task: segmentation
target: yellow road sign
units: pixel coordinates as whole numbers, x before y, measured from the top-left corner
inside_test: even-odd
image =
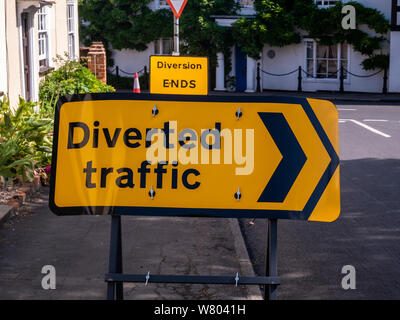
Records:
[[[217,96],[198,97],[186,96],[101,94],[71,98],[59,103],[56,111],[51,184],[50,207],[57,215],[105,213],[144,215],[174,215],[281,218],[333,222],[340,214],[340,197],[338,145],[338,114],[335,106],[327,101],[300,98]]]
[[[155,94],[169,94],[192,95],[208,95],[208,58],[204,57],[163,56],[150,56],[150,93]]]

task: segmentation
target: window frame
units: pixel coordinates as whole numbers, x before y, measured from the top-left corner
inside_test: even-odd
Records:
[[[173,53],[174,49],[173,50],[174,42],[173,44],[174,39],[172,38],[161,38],[154,41],[154,55],[170,55]],[[165,40],[172,41],[171,52],[168,53],[164,52],[164,48],[163,41]],[[157,53],[156,51],[157,46],[157,44],[161,52]]]
[[[170,7],[167,1],[168,0],[156,0],[156,9],[169,9]],[[166,4],[161,4],[161,1],[164,1],[165,3]]]
[[[68,46],[68,50],[69,60],[71,61],[76,59],[76,44],[75,46],[76,38],[76,27],[75,2],[73,1],[67,1],[66,5],[67,9],[67,30]],[[70,13],[72,13],[72,16],[70,16]],[[72,54],[71,56],[71,52],[72,50]]]
[[[252,0],[238,0],[239,4],[241,8],[254,8],[254,2],[256,1]],[[252,4],[246,3],[248,4],[241,3],[243,2],[252,2]]]
[[[38,32],[37,30],[38,38],[38,55],[39,69],[48,68],[50,67],[50,60],[49,29],[50,31],[49,24],[50,21],[49,16],[49,10],[48,6],[44,6],[39,9],[37,13],[38,17]]]
[[[317,48],[318,42],[314,39],[303,39],[304,43],[304,61],[303,68],[308,74],[307,63],[309,59],[307,55],[307,51],[308,43],[313,43],[313,78],[306,75],[302,79],[309,82],[340,82],[340,71],[337,72],[336,78],[316,78],[317,72]],[[337,57],[338,69],[340,70],[343,60],[341,56],[342,44],[338,42],[337,47]],[[345,69],[350,70],[351,63],[350,56],[351,51],[350,50],[350,44],[347,43],[347,67],[344,65]],[[344,83],[350,83],[350,77],[346,71],[344,73],[345,78],[344,79]]]
[[[328,8],[336,5],[340,0],[314,0],[314,2],[318,7],[319,8]],[[323,2],[320,4],[318,4],[318,2]],[[326,5],[325,3],[326,1]]]

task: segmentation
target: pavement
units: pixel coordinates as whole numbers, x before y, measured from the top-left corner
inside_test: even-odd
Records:
[[[338,104],[341,168],[341,215],[338,220],[332,223],[303,222],[282,220],[278,221],[278,269],[282,280],[278,290],[278,299],[400,299],[400,210],[400,106],[362,105],[358,104]],[[254,225],[249,225],[249,220],[240,220],[252,262],[257,273],[261,275],[264,271],[265,248],[262,244],[265,239],[266,224],[264,220],[256,220]],[[356,290],[344,290],[340,284],[344,276],[341,269],[346,265],[353,265],[356,271]]]
[[[13,206],[4,205],[0,205],[0,225],[8,219],[13,213],[15,209]]]
[[[111,218],[107,216],[76,216],[58,217],[48,210],[48,188],[43,188],[40,193],[29,203],[30,213],[12,218],[4,223],[0,231],[0,299],[106,299],[106,285],[103,277],[108,271],[108,256]],[[236,273],[245,276],[255,276],[245,247],[238,223],[236,219],[187,218],[135,217],[123,216],[122,220],[124,273],[153,274],[226,275],[235,277]],[[146,286],[142,283],[135,284],[131,283],[124,286],[125,299],[188,300],[231,300],[242,299],[257,300],[262,298],[259,286],[209,285],[161,284],[150,283]],[[42,290],[41,283],[44,276],[41,272],[44,265],[53,265],[56,271],[56,290]]]

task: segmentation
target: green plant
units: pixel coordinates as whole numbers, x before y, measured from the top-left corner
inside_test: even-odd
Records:
[[[111,57],[110,47],[117,50],[126,49],[133,49],[139,51],[145,51],[151,42],[163,38],[173,38],[173,16],[171,10],[162,9],[153,11],[148,7],[150,0],[137,1],[127,0],[80,0],[80,16],[82,20],[89,23],[81,24],[81,39],[87,46],[93,41],[102,41],[107,51],[107,65],[112,68],[113,64]],[[218,51],[228,55],[234,42],[230,28],[218,26],[213,15],[237,15],[238,1],[234,0],[189,0],[180,19],[180,27],[181,51],[182,55],[209,56],[210,70],[216,67],[216,56]],[[227,75],[230,71],[232,66],[228,63],[225,69]],[[98,19],[100,14],[103,19]]]
[[[35,167],[42,167],[49,164],[51,156],[52,139],[49,133],[53,126],[53,119],[44,117],[39,111],[38,104],[31,102],[27,102],[20,97],[18,107],[13,111],[11,107],[7,96],[0,100],[0,176],[7,178],[11,178],[20,177],[24,180],[31,180],[34,175],[34,171]]]
[[[92,74],[90,70],[86,68],[79,61],[69,61],[67,53],[64,58],[58,54],[54,61],[59,67],[59,68],[46,75],[44,79],[41,81],[39,89],[39,98],[41,102],[41,112],[47,114],[53,114],[55,105],[60,96],[71,94],[96,93],[105,92],[115,92],[114,88],[101,82]]]

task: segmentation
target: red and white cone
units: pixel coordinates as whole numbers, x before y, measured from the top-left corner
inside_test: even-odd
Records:
[[[134,84],[133,88],[133,92],[136,93],[140,93],[140,85],[139,81],[138,74],[139,73],[135,72]]]

